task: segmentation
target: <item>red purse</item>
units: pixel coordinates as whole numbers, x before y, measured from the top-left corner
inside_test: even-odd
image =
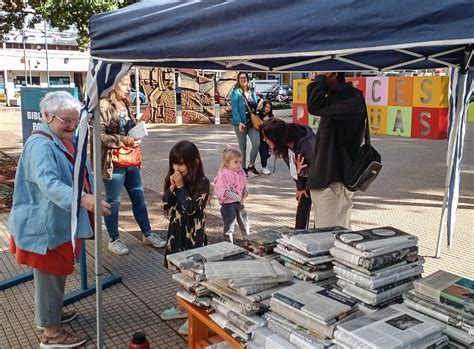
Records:
[[[127,147],[123,146],[121,147],[112,149],[112,162],[114,166],[119,167],[123,167],[140,166],[142,160],[140,147]]]

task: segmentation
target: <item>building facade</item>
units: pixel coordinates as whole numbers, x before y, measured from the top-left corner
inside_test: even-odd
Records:
[[[80,50],[76,41],[76,34],[74,30],[61,32],[50,27],[45,27],[43,22],[33,28],[20,31],[12,31],[6,36],[4,42],[0,46],[0,103],[13,106],[21,104],[21,86],[56,87],[75,87],[82,89],[85,82],[90,57],[89,52]]]

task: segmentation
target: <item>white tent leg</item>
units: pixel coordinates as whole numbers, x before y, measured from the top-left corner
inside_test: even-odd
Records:
[[[447,201],[448,194],[448,190],[450,174],[449,171],[446,176],[445,188],[441,215],[438,233],[437,246],[436,251],[435,258],[440,258],[441,252],[442,235],[444,230],[443,228],[446,222],[446,218],[445,214]]]
[[[136,115],[140,120],[141,116],[141,111],[140,109],[141,101],[139,97],[140,97],[140,92],[139,73],[139,68],[137,65],[135,68],[135,81],[136,99]]]
[[[102,277],[103,273],[102,262],[102,211],[101,198],[102,186],[101,151],[100,128],[100,110],[98,106],[94,109],[93,130],[93,156],[95,203],[94,215],[95,243],[95,265],[96,287],[96,295],[97,339],[97,348],[102,349],[104,344],[102,326]]]

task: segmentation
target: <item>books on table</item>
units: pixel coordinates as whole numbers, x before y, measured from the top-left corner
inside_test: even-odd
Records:
[[[437,303],[448,305],[468,314],[474,314],[474,280],[464,278],[442,270],[440,270],[414,283],[414,288],[417,293],[421,294]]]
[[[383,349],[400,348],[423,348],[434,343],[446,341],[446,337],[442,333],[446,326],[440,322],[410,309],[401,303],[400,305],[393,305],[370,314],[339,324],[336,329],[334,336],[336,340],[350,347],[365,348],[379,348]]]
[[[345,317],[349,314],[357,310],[357,302],[350,298],[328,289],[321,287],[309,282],[299,282],[293,285],[276,292],[272,296],[272,301],[277,300],[291,307],[295,311],[303,314],[308,317],[325,325],[330,325]]]
[[[357,249],[363,251],[370,250],[382,247],[393,246],[401,244],[406,244],[413,243],[413,245],[417,245],[417,240],[416,236],[407,233],[395,228],[387,226],[388,227],[377,228],[345,233],[340,233],[336,234],[336,239]]]

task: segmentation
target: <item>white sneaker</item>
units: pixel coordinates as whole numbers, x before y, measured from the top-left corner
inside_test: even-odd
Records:
[[[270,175],[271,173],[271,172],[267,167],[263,167],[261,171],[264,175]]]
[[[166,241],[165,241],[158,236],[158,235],[154,233],[150,233],[150,235],[146,237],[144,235],[143,240],[144,243],[152,246],[158,248],[162,248],[166,246]]]
[[[124,255],[129,254],[130,251],[129,250],[125,243],[124,243],[120,238],[112,242],[109,242],[108,247],[109,251],[110,251],[118,255]]]

